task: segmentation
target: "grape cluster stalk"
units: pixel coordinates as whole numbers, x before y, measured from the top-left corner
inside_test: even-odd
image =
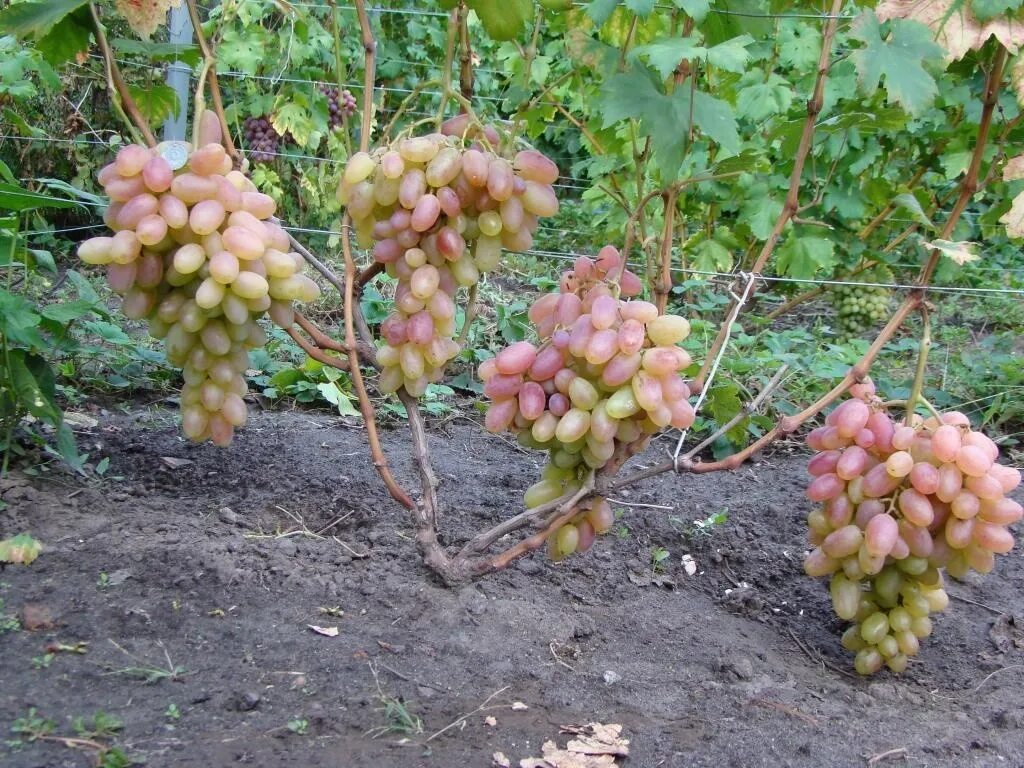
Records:
[[[830,591],[834,611],[841,619],[854,622],[843,634],[842,645],[855,653],[854,666],[859,674],[870,675],[884,666],[901,673],[932,630],[931,613],[945,609],[950,599],[943,588],[943,571],[958,580],[972,570],[988,574],[994,567],[995,555],[1010,552],[1015,541],[1007,526],[1019,520],[1024,509],[1007,495],[1021,483],[1019,470],[999,463],[999,448],[985,435],[972,429],[966,415],[952,411],[925,419],[915,415],[910,422],[894,420],[876,396],[870,378],[852,389],[851,396],[828,415],[825,425],[808,433],[807,444],[817,452],[807,465],[812,478],[806,496],[821,505],[808,515],[809,536],[814,548],[805,558],[805,571],[812,577],[831,576]]]
[[[659,314],[656,305],[640,300],[622,300],[641,293],[641,280],[625,268],[620,253],[608,245],[593,259],[582,255],[562,277],[559,292],[541,296],[528,311],[540,343],[524,341],[510,345],[479,367],[485,395],[491,399],[484,424],[490,432],[512,431],[524,447],[549,451],[542,478],[524,493],[525,507],[534,508],[579,490],[587,474],[644,449],[653,435],[669,426],[686,430],[696,417],[689,400],[690,390],[680,374],[693,360],[679,345],[689,335],[689,322],[683,317]],[[577,516],[550,535],[548,552],[555,561],[590,548],[598,534],[608,531],[614,519],[606,498],[594,497],[580,506]]]
[[[508,157],[497,152],[501,137],[492,126],[480,130],[464,115],[446,121],[440,133],[399,139],[372,152],[356,152],[347,163],[338,191],[339,200],[347,207],[361,246],[372,247],[373,255],[398,282],[394,312],[380,325],[385,344],[378,352],[379,388],[386,393],[402,389],[417,398],[443,376],[445,365],[461,351],[455,339],[456,298],[459,288],[475,286],[482,274],[498,267],[503,247],[519,251],[529,249],[540,217],[554,215],[560,206],[551,184],[559,177],[556,165],[538,151],[526,149]]]
[[[285,328],[294,324],[293,301],[310,302],[319,297],[318,285],[302,274],[303,258],[290,250],[289,236],[272,219],[276,203],[233,166],[221,142],[220,124],[213,112],[204,113],[199,127],[199,149],[180,142],[168,142],[153,149],[139,145],[124,146],[97,177],[111,200],[103,219],[115,234],[85,240],[77,251],[85,263],[105,266],[110,288],[123,297],[122,312],[130,319],[147,319],[150,335],[163,339],[168,362],[183,369],[184,384],[181,396],[182,429],[190,439],[228,445],[247,418],[245,370],[249,367],[248,350],[265,345],[266,335],[257,321],[266,314]]]

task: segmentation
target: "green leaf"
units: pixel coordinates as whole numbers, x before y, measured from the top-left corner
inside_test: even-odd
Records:
[[[938,89],[935,80],[922,65],[930,61],[941,61],[944,54],[942,47],[935,43],[930,28],[916,21],[896,19],[891,22],[889,40],[883,39],[878,18],[872,11],[864,11],[853,23],[850,36],[862,42],[864,46],[853,53],[861,89],[869,96],[875,93],[884,77],[888,102],[900,104],[909,114],[918,115],[932,103]]]
[[[105,342],[118,346],[131,346],[135,344],[130,337],[118,326],[108,322],[102,321],[92,321],[85,324],[86,330],[97,335]]]
[[[730,105],[726,102],[701,91],[695,91],[693,95],[693,120],[699,129],[720,145],[721,150],[731,155],[739,151],[740,140],[736,120]],[[684,92],[689,95],[689,91]]]
[[[971,10],[977,19],[982,22],[987,21],[1001,15],[1014,12],[1020,9],[1022,5],[1022,0],[973,0],[971,3]]]
[[[47,135],[46,131],[41,128],[31,125],[19,114],[14,110],[10,108],[4,108],[4,118],[12,125],[16,127],[20,136],[29,137],[40,139],[45,139]]]
[[[332,381],[321,383],[316,387],[325,400],[337,407],[340,416],[361,417],[360,411],[353,405],[351,397],[340,388],[337,383]]]
[[[776,259],[775,270],[778,275],[786,275],[800,279],[809,279],[822,270],[828,270],[835,266],[837,262],[834,251],[834,243],[826,238],[816,237],[798,237],[791,234],[779,249]]]
[[[137,104],[144,118],[151,124],[158,124],[170,117],[175,117],[179,114],[180,106],[176,92],[172,87],[164,83],[150,83],[143,85],[129,85],[129,90]]]
[[[692,267],[698,271],[707,272],[727,272],[733,267],[733,255],[725,246],[713,239],[704,239],[693,247],[690,260]]]
[[[10,350],[8,357],[8,374],[14,393],[16,401],[32,415],[41,421],[57,427],[62,421],[62,413],[53,400],[52,393],[47,393],[30,368],[28,362],[32,358],[43,360],[35,355],[19,350]],[[46,366],[45,359],[42,364]]]
[[[704,20],[710,10],[711,3],[710,0],[673,0],[673,4],[677,7],[681,9],[698,23]]]
[[[87,4],[88,0],[47,0],[43,2],[26,2],[13,4],[0,12],[0,33],[14,35],[20,38],[31,36],[38,39],[44,36],[59,22],[72,12]]]
[[[112,48],[120,54],[126,54],[143,56],[154,62],[169,62],[180,61],[190,66],[197,66],[202,60],[202,54],[198,46],[193,44],[164,43],[122,38],[116,38],[110,41]]]
[[[467,5],[476,12],[485,30],[492,39],[499,41],[513,40],[519,37],[527,23],[532,20],[534,12],[533,0],[468,0]]]
[[[760,240],[766,240],[774,228],[775,223],[783,208],[782,202],[775,197],[768,194],[767,187],[762,184],[752,188],[749,192],[750,196],[741,205],[739,220],[747,224],[754,236]]]
[[[0,289],[0,334],[6,336],[9,342],[27,347],[34,350],[41,350],[46,348],[46,344],[38,329],[41,318],[36,312],[34,306],[23,297]]]
[[[619,4],[619,0],[593,0],[588,4],[586,12],[593,20],[598,27],[602,26],[611,16]]]
[[[295,101],[288,101],[277,109],[273,117],[272,124],[277,133],[282,136],[290,132],[299,146],[306,146],[313,131],[313,125],[309,111]]]
[[[654,9],[655,5],[655,0],[625,0],[625,4],[628,9],[639,16],[644,17],[648,16]]]
[[[905,193],[897,195],[893,198],[892,203],[899,208],[904,210],[911,214],[912,218],[919,223],[929,227],[933,226],[931,221],[925,213],[919,200],[912,193]]]
[[[2,160],[0,160],[0,178],[11,184],[16,184],[16,179],[9,166]]]
[[[739,413],[742,409],[738,386],[734,381],[719,378],[711,390],[707,399],[708,408],[717,424],[723,425]],[[746,418],[726,433],[727,438],[735,445],[740,445],[746,438]]]
[[[750,53],[746,47],[754,43],[754,39],[749,35],[744,34],[721,43],[708,49],[707,60],[711,65],[730,72],[743,73],[750,58]]]
[[[88,314],[94,312],[93,303],[86,300],[79,299],[74,301],[51,305],[42,308],[40,313],[43,317],[64,324],[72,322]]]
[[[633,56],[642,58],[652,65],[662,79],[668,78],[676,69],[681,61],[688,59],[702,59],[708,54],[708,49],[698,44],[694,38],[689,37],[683,38],[673,37],[656,40],[649,44],[636,47],[632,52]]]
[[[36,43],[37,48],[48,63],[56,66],[76,57],[88,50],[93,32],[91,15],[86,8],[80,8],[69,14],[57,24]]]
[[[793,91],[789,82],[777,74],[771,73],[765,81],[761,72],[751,72],[749,80],[745,76],[741,82],[751,82],[741,88],[737,96],[736,108],[739,116],[757,122],[777,114],[784,114],[790,108],[793,98]]]
[[[19,212],[43,208],[57,208],[64,209],[79,206],[78,202],[41,193],[28,191],[15,184],[0,183],[0,208]]]

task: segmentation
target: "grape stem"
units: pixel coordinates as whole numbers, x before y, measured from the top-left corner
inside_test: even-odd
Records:
[[[151,147],[156,146],[157,141],[148,123],[142,115],[125,82],[115,61],[95,4],[88,3],[93,23],[95,37],[103,58],[109,96],[114,109],[128,129],[133,140],[138,143],[144,143]]]
[[[359,403],[367,433],[373,462],[385,485],[394,499],[407,509],[414,510],[416,506],[408,494],[397,482],[391,472],[380,443],[375,417],[375,410],[367,392],[360,367],[354,325],[355,303],[354,296],[354,288],[356,273],[349,236],[349,226],[344,226],[342,236],[342,247],[345,265],[344,302],[345,346],[349,362],[349,372]],[[349,217],[346,211],[343,223],[349,225]]]
[[[362,99],[363,103],[360,138],[360,151],[368,152],[374,108],[373,95],[375,84],[375,76],[377,43],[374,37],[366,9],[365,0],[354,0],[360,26],[364,56],[364,81]]]
[[[337,81],[338,97],[341,98],[346,80],[346,70],[342,55],[341,36],[339,20],[339,12],[335,0],[327,0],[331,10],[331,27],[335,60],[335,74]],[[348,122],[349,118],[345,110],[341,110],[342,125],[343,129],[342,134],[347,155],[352,155],[351,140]]]
[[[675,218],[675,212],[677,205],[678,189],[670,189],[662,195],[664,212],[663,217],[664,221],[660,249],[660,275],[658,279],[654,280],[653,291],[656,297],[656,305],[660,314],[665,314],[667,307],[668,297],[672,287],[672,247],[674,238]]]
[[[906,423],[910,425],[918,403],[921,399],[927,365],[927,360],[931,345],[931,330],[930,313],[926,303],[922,303],[919,308],[922,322],[922,328],[915,374],[910,393],[907,399],[906,408]]]
[[[444,87],[439,79],[432,79],[423,81],[415,85],[408,95],[400,103],[394,114],[381,134],[385,137],[390,137],[398,121],[408,108],[424,90],[433,87]],[[434,122],[431,119],[426,122]]]
[[[441,94],[435,123],[439,131],[444,119],[444,115],[447,104],[453,95],[452,80],[452,70],[459,25],[459,7],[457,6],[450,11],[447,26],[447,32],[444,63],[442,73]]]
[[[468,29],[468,9],[465,2],[460,2],[458,8],[458,20],[460,55],[460,93],[467,100],[471,100],[474,92],[474,73],[472,61],[472,49]]]
[[[823,105],[825,84],[829,73],[833,39],[837,30],[839,16],[844,0],[833,0],[827,21],[822,34],[822,44],[812,96],[807,103],[807,114],[796,153],[785,202],[771,232],[749,270],[756,275],[762,271],[771,257],[785,227],[799,210],[799,194],[805,163],[811,148],[817,120]],[[725,344],[730,323],[723,323],[700,371],[693,382],[698,390],[702,389],[719,350]],[[732,317],[732,305],[726,316]]]
[[[200,107],[204,85],[204,79],[208,79],[213,109],[221,124],[222,142],[227,152],[237,164],[241,165],[243,158],[235,146],[231,134],[230,128],[226,118],[223,102],[216,71],[216,58],[213,50],[206,39],[196,5],[194,0],[185,0],[197,41],[204,58],[203,76],[197,86],[197,107],[194,119],[197,126],[205,103]]]
[[[479,304],[477,299],[478,291],[478,283],[474,283],[470,288],[468,293],[467,304],[463,326],[460,331],[457,341],[460,347],[465,345],[473,322],[478,314],[479,308]]]

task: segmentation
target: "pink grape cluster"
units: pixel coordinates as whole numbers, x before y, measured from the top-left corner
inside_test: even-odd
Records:
[[[926,419],[915,416],[911,425],[894,421],[874,395],[874,385],[868,380],[853,389],[852,396],[829,414],[825,426],[811,431],[806,442],[817,452],[807,467],[813,477],[806,494],[821,505],[808,515],[809,537],[815,548],[805,557],[805,571],[812,577],[831,575],[830,590],[834,611],[842,619],[855,622],[843,635],[843,646],[856,653],[854,664],[859,674],[872,674],[885,665],[895,672],[902,672],[932,628],[929,613],[945,609],[949,600],[943,588],[942,570],[959,579],[972,569],[985,574],[993,569],[995,554],[1009,553],[1015,542],[1007,526],[1022,518],[1022,506],[1007,496],[1021,481],[1020,471],[998,463],[999,448],[986,436],[971,429],[968,418],[957,411]]]
[[[541,296],[528,313],[540,339],[539,346],[527,341],[514,343],[479,367],[485,395],[492,399],[485,421],[487,429],[495,433],[510,429],[524,446],[550,451],[541,480],[526,490],[524,502],[531,509],[578,489],[586,472],[623,459],[644,448],[652,435],[669,426],[686,429],[696,418],[688,399],[691,392],[679,373],[691,364],[690,354],[676,345],[689,335],[689,324],[683,317],[659,315],[656,305],[640,300],[624,301],[617,297],[637,295],[642,287],[637,276],[625,269],[620,255],[615,248],[607,245],[594,260],[582,255],[562,278],[560,292]],[[553,534],[548,549],[555,560],[590,547],[596,535],[611,526],[611,513],[606,501],[597,498],[572,521]]]
[[[248,349],[264,346],[267,337],[257,321],[266,314],[286,328],[293,323],[292,301],[311,302],[319,296],[319,286],[301,273],[303,258],[290,250],[289,236],[271,218],[277,205],[240,172],[232,169],[232,162],[220,141],[220,129],[211,113],[212,120],[203,120],[199,131],[201,146],[193,151],[181,144],[151,148],[139,145],[123,146],[113,162],[99,171],[99,179],[111,201],[103,219],[115,234],[82,242],[77,253],[86,264],[105,265],[110,288],[123,296],[122,312],[131,319],[147,319],[151,336],[164,339],[167,361],[183,368],[184,385],[181,397],[183,430],[191,440],[227,445],[247,419],[245,370],[249,367]]]
[[[346,205],[362,245],[373,244],[373,255],[398,282],[394,311],[382,324],[381,333],[386,343],[379,351],[380,390],[391,393],[402,387],[412,396],[422,396],[428,385],[441,379],[445,366],[461,349],[455,341],[455,301],[458,288],[476,285],[482,273],[497,268],[502,249],[523,250],[530,248],[539,217],[554,215],[560,206],[551,185],[559,173],[554,163],[537,151],[524,149],[509,159],[492,151],[500,136],[490,127],[480,135],[482,142],[471,142],[463,136],[472,132],[465,115],[446,122],[441,133],[401,139],[372,153],[358,152],[348,160],[338,191],[339,200]]]

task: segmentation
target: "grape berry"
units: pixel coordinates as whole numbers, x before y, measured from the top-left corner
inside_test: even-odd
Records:
[[[244,122],[244,135],[248,149],[247,154],[252,163],[266,163],[272,161],[279,153],[279,148],[282,138],[274,128],[269,118],[265,116],[259,117],[248,117]]]
[[[807,443],[818,452],[808,463],[811,481],[806,496],[822,505],[808,515],[809,537],[815,547],[805,558],[805,571],[812,577],[831,575],[830,590],[834,610],[841,619],[854,622],[842,637],[843,646],[856,653],[854,664],[859,674],[872,674],[884,666],[901,673],[933,628],[928,614],[945,609],[950,599],[943,589],[942,569],[958,580],[972,569],[985,574],[994,567],[994,555],[1010,552],[1015,542],[1007,527],[1021,518],[1022,506],[1007,496],[1022,480],[1019,470],[997,463],[999,449],[987,436],[972,430],[967,417],[957,411],[943,414],[941,419],[916,417],[910,425],[892,420],[875,395],[869,380],[854,387],[853,396],[830,413],[824,426],[809,433]]]
[[[838,285],[833,287],[833,304],[836,310],[840,335],[847,338],[858,336],[873,327],[883,324],[890,316],[891,289],[884,287],[876,287],[865,285]],[[895,279],[889,267],[879,266],[857,275],[857,281],[867,283],[892,283]]]
[[[398,283],[393,313],[380,325],[385,344],[379,351],[377,361],[381,367],[379,386],[383,392],[394,392],[403,387],[412,397],[422,396],[428,385],[441,379],[446,363],[458,354],[460,347],[455,341],[455,299],[459,288],[475,285],[482,274],[498,266],[502,248],[525,250],[531,246],[539,217],[556,214],[559,204],[551,185],[559,175],[554,163],[535,150],[524,150],[509,159],[493,151],[501,138],[491,126],[483,131],[481,143],[465,115],[445,122],[441,133],[400,139],[371,153],[359,152],[349,158],[337,193],[352,219],[360,244],[373,248],[374,257]]]
[[[147,319],[151,336],[164,339],[167,361],[183,368],[184,385],[181,396],[183,431],[193,441],[211,440],[218,445],[230,445],[235,427],[243,426],[247,418],[245,370],[249,367],[248,349],[264,346],[267,337],[257,321],[266,314],[286,328],[293,323],[292,301],[310,302],[319,296],[319,286],[301,274],[303,258],[290,250],[289,236],[271,218],[276,208],[274,200],[261,192],[240,172],[235,169],[221,142],[219,122],[207,111],[199,129],[200,147],[194,150],[177,141],[152,149],[139,145],[126,145],[97,176],[111,200],[103,218],[115,235],[92,238],[79,245],[78,256],[86,263],[106,266],[110,288],[123,296],[122,312],[131,319]]]
[[[338,86],[321,86],[320,91],[327,98],[329,115],[328,121],[330,130],[340,130],[343,125],[343,119],[349,118],[355,113],[357,104],[353,95],[346,89],[339,92]]]
[[[492,399],[484,423],[490,432],[513,431],[523,446],[550,452],[541,480],[525,491],[525,507],[534,508],[580,489],[585,475],[614,461],[620,462],[645,448],[651,437],[665,427],[688,428],[695,419],[688,386],[678,374],[692,363],[689,354],[677,345],[689,334],[689,323],[682,317],[659,314],[655,305],[645,301],[622,301],[619,296],[634,296],[642,290],[639,278],[624,268],[621,256],[615,248],[607,245],[594,260],[582,255],[562,278],[559,293],[544,295],[534,303],[528,313],[540,339],[539,346],[525,341],[513,344],[479,367],[485,395]],[[595,536],[610,529],[613,519],[607,500],[597,497],[580,506],[578,514],[549,538],[549,552],[556,561],[592,546]]]

